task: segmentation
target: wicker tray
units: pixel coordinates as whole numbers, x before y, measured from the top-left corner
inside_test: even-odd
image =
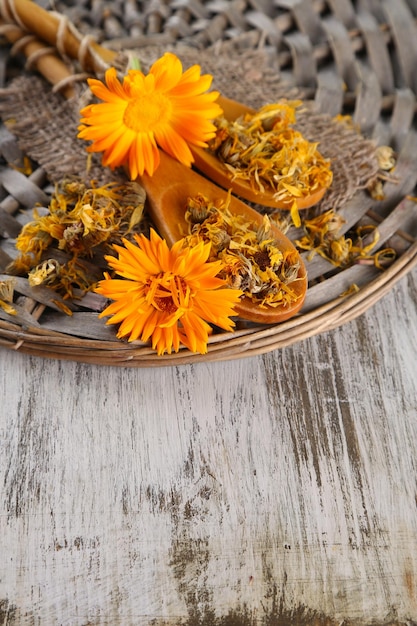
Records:
[[[151,44],[165,48],[185,44],[199,50],[211,48],[226,55],[231,51],[249,58],[252,51],[264,51],[273,69],[287,86],[292,86],[313,102],[319,112],[332,114],[350,113],[363,134],[380,144],[392,146],[398,156],[394,177],[384,185],[384,200],[375,201],[365,190],[359,190],[338,209],[345,219],[342,233],[364,218],[378,225],[379,237],[377,247],[388,245],[396,250],[397,258],[384,272],[372,266],[356,264],[342,271],[317,255],[310,262],[304,254],[309,278],[307,297],[301,313],[287,322],[271,326],[243,325],[234,332],[214,334],[209,340],[208,355],[193,354],[184,348],[176,354],[157,356],[149,346],[139,342],[129,343],[116,340],[114,328],[105,326],[94,307],[94,300],[85,299],[82,306],[75,304],[72,317],[65,316],[52,302],[53,298],[47,288],[29,289],[26,278],[18,277],[15,288],[18,316],[10,316],[0,309],[0,346],[40,356],[119,366],[144,367],[233,359],[265,353],[334,328],[357,317],[374,304],[417,264],[417,205],[413,198],[417,177],[417,135],[415,124],[417,81],[417,3],[413,0],[364,0],[354,3],[347,0],[297,0],[210,2],[183,0],[170,3],[154,1],[138,3],[119,2],[95,3],[96,11],[57,3],[57,8],[70,17],[84,35],[91,33],[110,47],[145,49]],[[46,203],[51,186],[43,168],[38,166],[28,178],[12,167],[22,157],[21,143],[3,126],[0,130],[0,147],[3,163],[0,169],[0,275],[10,260],[14,239],[36,203]],[[10,47],[2,48],[2,80],[4,84]],[[14,21],[11,7],[2,22]],[[354,283],[360,290],[352,294],[349,289]],[[289,236],[294,239],[300,234],[294,230]]]

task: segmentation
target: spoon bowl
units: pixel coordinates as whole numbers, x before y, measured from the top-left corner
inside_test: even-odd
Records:
[[[212,202],[220,200],[228,201],[228,208],[232,214],[243,215],[250,222],[257,226],[261,225],[263,220],[262,215],[238,199],[232,196],[228,196],[227,192],[199,174],[176,161],[165,153],[161,152],[161,164],[151,177],[144,173],[139,179],[146,192],[149,211],[153,222],[157,230],[166,240],[171,245],[188,234],[188,227],[185,217],[185,209],[188,198],[201,194],[205,196]],[[297,280],[291,283],[291,287],[296,294],[297,298],[292,304],[275,307],[257,304],[247,297],[243,297],[235,307],[236,313],[240,318],[258,323],[269,324],[280,322],[290,318],[300,310],[305,298],[307,287],[307,280],[306,269],[300,257],[300,265]],[[289,251],[296,252],[295,248],[289,239],[276,227],[272,226],[274,237],[281,251]]]
[[[225,189],[231,189],[234,193],[247,201],[274,208],[290,210],[295,199],[298,209],[306,209],[318,203],[324,195],[326,188],[319,188],[313,193],[307,196],[297,197],[288,195],[285,199],[274,199],[274,189],[266,187],[264,191],[254,189],[248,181],[240,179],[232,180],[232,174],[218,157],[207,149],[196,147],[190,145],[190,149],[193,155],[195,167],[209,178]],[[241,103],[219,95],[217,102],[223,110],[223,115],[226,120],[233,121],[246,114],[256,113],[253,109]]]

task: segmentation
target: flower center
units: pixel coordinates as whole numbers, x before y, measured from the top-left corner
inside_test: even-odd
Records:
[[[147,301],[155,308],[169,315],[174,313],[180,308],[188,308],[190,299],[190,289],[184,279],[178,276],[166,274],[151,277],[148,281],[147,286],[148,288],[146,296]]]
[[[123,121],[126,126],[137,133],[154,131],[158,125],[162,124],[168,121],[170,117],[172,109],[172,105],[168,98],[163,94],[156,92],[149,94],[140,94],[130,101],[127,106],[123,116]]]
[[[174,313],[177,309],[172,297],[168,291],[165,293],[167,294],[155,296],[153,302],[154,307],[161,311],[166,312],[164,313],[170,314]],[[163,292],[164,290],[160,290]]]

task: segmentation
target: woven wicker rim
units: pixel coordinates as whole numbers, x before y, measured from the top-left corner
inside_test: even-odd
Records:
[[[415,244],[387,270],[354,295],[327,303],[310,312],[278,325],[213,336],[209,341],[208,355],[193,354],[184,349],[174,354],[156,357],[154,351],[149,347],[142,344],[122,344],[118,341],[107,342],[77,338],[50,331],[26,330],[18,326],[0,320],[0,346],[24,352],[36,356],[74,360],[86,363],[97,363],[105,365],[146,367],[183,364],[209,361],[223,361],[258,355],[291,345],[312,336],[331,330],[360,316],[391,290],[395,284],[417,265],[417,244]]]
[[[333,277],[327,265],[318,260],[312,270],[314,277],[323,276],[322,282],[308,290],[312,297],[300,314],[284,323],[272,326],[254,326],[231,333],[216,334],[210,337],[207,355],[193,354],[184,348],[176,354],[157,356],[150,346],[139,342],[130,343],[114,340],[88,339],[39,326],[20,325],[5,316],[0,321],[0,346],[38,356],[115,366],[150,367],[235,359],[257,355],[288,346],[307,338],[333,329],[354,319],[371,307],[417,264],[416,217],[412,200],[405,200],[413,192],[417,178],[417,144],[414,120],[417,87],[413,68],[417,57],[417,29],[414,3],[401,0],[385,1],[381,3],[364,2],[362,10],[356,14],[353,4],[334,0],[329,8],[318,2],[285,2],[285,9],[277,8],[274,2],[256,3],[256,11],[250,5],[220,10],[210,17],[203,3],[198,3],[206,12],[206,28],[194,33],[188,29],[188,39],[203,45],[213,44],[211,29],[220,28],[216,38],[223,38],[226,46],[259,45],[260,41],[278,60],[281,70],[290,74],[294,84],[314,98],[318,109],[333,113],[344,112],[346,103],[363,131],[382,143],[390,143],[398,153],[398,182],[386,185],[386,200],[372,206],[372,211],[378,213],[379,229],[385,242],[400,241],[397,260],[382,273],[368,272],[364,267],[359,292],[341,297],[345,282],[354,282],[356,268],[350,268]],[[159,20],[160,38],[166,37],[165,27],[173,17],[179,18],[178,9],[172,8],[170,16]],[[188,24],[192,23],[196,3],[185,2],[181,18],[189,11]],[[361,205],[362,191],[345,210],[345,216]],[[145,39],[151,40],[156,33],[145,33]],[[170,32],[174,40],[182,39],[181,35]]]

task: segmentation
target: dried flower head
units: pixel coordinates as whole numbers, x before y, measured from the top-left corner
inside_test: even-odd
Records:
[[[382,269],[391,263],[396,257],[396,251],[390,248],[373,251],[379,239],[379,232],[375,225],[371,224],[356,226],[345,235],[340,235],[340,230],[345,221],[340,215],[331,209],[321,215],[303,221],[305,236],[296,241],[297,248],[308,251],[310,260],[317,253],[337,267],[348,267],[354,263],[369,264],[375,265],[378,269]]]
[[[376,155],[378,162],[379,168],[382,170],[389,171],[393,169],[396,165],[397,159],[396,155],[392,147],[385,145],[376,147]]]
[[[4,310],[8,315],[16,315],[16,309],[12,306],[13,300],[15,283],[14,279],[8,279],[6,280],[0,280],[0,308]]]

